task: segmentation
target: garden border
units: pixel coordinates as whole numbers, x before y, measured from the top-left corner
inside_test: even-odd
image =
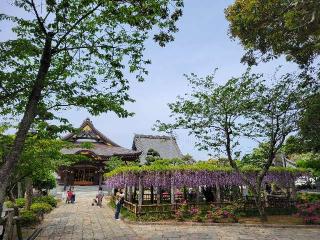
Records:
[[[133,225],[170,225],[181,226],[185,225],[192,226],[217,226],[226,227],[230,226],[245,227],[250,227],[271,228],[303,228],[308,229],[306,228],[315,229],[320,229],[320,225],[289,225],[279,224],[281,225],[275,224],[251,224],[231,223],[203,223],[184,221],[186,222],[151,222],[133,221],[125,219],[122,219],[125,223]]]

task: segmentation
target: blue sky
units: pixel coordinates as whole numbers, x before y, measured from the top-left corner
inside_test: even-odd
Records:
[[[95,117],[91,116],[84,110],[73,109],[59,114],[69,119],[74,126],[79,126],[85,118],[90,117],[96,127],[107,136],[124,147],[131,148],[134,133],[143,134],[161,134],[150,130],[157,119],[166,122],[170,121],[169,116],[170,112],[167,103],[175,101],[177,95],[181,95],[188,91],[187,83],[183,75],[193,72],[201,76],[209,75],[217,67],[216,82],[222,83],[232,76],[240,76],[247,68],[239,62],[243,52],[241,45],[236,41],[231,40],[228,35],[228,23],[224,16],[224,9],[234,1],[228,0],[185,0],[184,14],[178,24],[180,30],[175,36],[175,41],[162,48],[158,46],[151,40],[147,41],[145,56],[151,59],[152,64],[148,66],[149,74],[144,83],[137,83],[133,78],[130,93],[136,102],[127,105],[127,109],[136,113],[132,118],[120,119],[113,113],[108,113]],[[188,153],[198,160],[208,159],[207,152],[199,152],[194,146],[194,139],[184,131],[178,131],[176,135],[179,146],[184,154]],[[254,72],[264,73],[266,77],[271,76],[278,65],[283,65],[282,72],[292,72],[297,70],[297,65],[285,62],[283,58],[261,65],[253,69]],[[0,40],[5,40],[13,36],[8,26],[0,24]],[[9,12],[13,10],[8,0],[0,0],[0,12]],[[241,144],[241,150],[248,153],[255,144],[244,140]]]

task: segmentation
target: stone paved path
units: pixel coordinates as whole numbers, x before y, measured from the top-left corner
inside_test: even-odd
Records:
[[[72,239],[128,239],[132,240],[139,239],[188,239],[192,240],[205,239],[230,240],[253,240],[257,239],[266,240],[315,240],[320,239],[320,228],[316,229],[274,228],[263,228],[236,226],[195,226],[181,225],[177,226],[169,225],[145,225],[127,224],[122,221],[117,221],[113,220],[113,210],[105,206],[101,208],[91,206],[91,198],[83,196],[77,199],[77,203],[73,205],[71,204],[64,204],[47,215],[43,223],[43,231],[37,239],[59,239],[63,240]]]
[[[101,208],[95,206],[91,206],[92,197],[77,197],[75,204],[64,204],[54,210],[45,217],[43,224],[43,230],[37,238],[38,240],[47,239],[58,239],[65,240],[72,239],[76,240],[83,239],[140,239],[132,229],[122,221],[115,221],[113,210],[106,206],[106,205]]]

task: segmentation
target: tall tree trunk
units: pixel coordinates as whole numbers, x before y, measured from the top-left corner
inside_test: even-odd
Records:
[[[216,186],[216,202],[221,203],[221,199],[220,186],[217,182],[215,186]]]
[[[18,198],[22,198],[23,196],[22,185],[20,180],[17,184]]]
[[[268,220],[267,215],[265,211],[265,206],[263,202],[262,203],[261,192],[261,182],[259,181],[257,181],[257,183],[255,191],[253,191],[256,205],[259,212],[261,221],[263,222],[267,222]]]
[[[41,93],[45,85],[45,79],[47,75],[51,62],[52,52],[52,42],[53,34],[49,32],[45,39],[45,43],[41,57],[39,69],[30,95],[21,121],[12,146],[9,153],[5,157],[5,161],[0,170],[0,180],[1,184],[0,189],[0,214],[3,208],[3,203],[5,199],[5,191],[9,183],[9,179],[14,169],[17,164],[22,153],[26,137],[32,123],[37,114],[37,110],[38,104],[41,99]]]
[[[26,201],[25,208],[28,210],[30,210],[30,207],[32,203],[33,192],[32,179],[29,177],[27,177],[26,180]]]

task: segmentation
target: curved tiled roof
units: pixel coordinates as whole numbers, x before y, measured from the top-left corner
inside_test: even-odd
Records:
[[[137,156],[141,154],[141,152],[128,149],[118,146],[108,146],[104,144],[100,143],[92,143],[93,147],[89,149],[81,147],[80,144],[75,144],[75,147],[63,149],[61,153],[68,154],[75,154],[83,152],[91,152],[96,155],[108,157],[115,156],[138,155]]]
[[[149,135],[135,134],[133,142],[133,149],[142,152],[140,156],[140,160],[142,163],[146,161],[145,160],[147,153],[149,149],[153,149],[157,151],[160,155],[161,158],[165,158],[169,159],[174,158],[180,158],[183,156],[177,143],[175,138],[174,137],[166,136],[159,136]]]
[[[108,138],[95,128],[91,121],[87,118],[82,124],[79,129],[76,133],[70,133],[63,138],[63,140],[69,141],[73,143],[74,147],[62,149],[62,153],[66,154],[70,154],[87,153],[102,157],[99,159],[107,158],[113,156],[118,156],[132,158],[132,157],[137,158],[142,152],[129,149],[122,147],[114,142]],[[84,142],[88,142],[92,144],[92,148],[86,148],[81,144]]]

